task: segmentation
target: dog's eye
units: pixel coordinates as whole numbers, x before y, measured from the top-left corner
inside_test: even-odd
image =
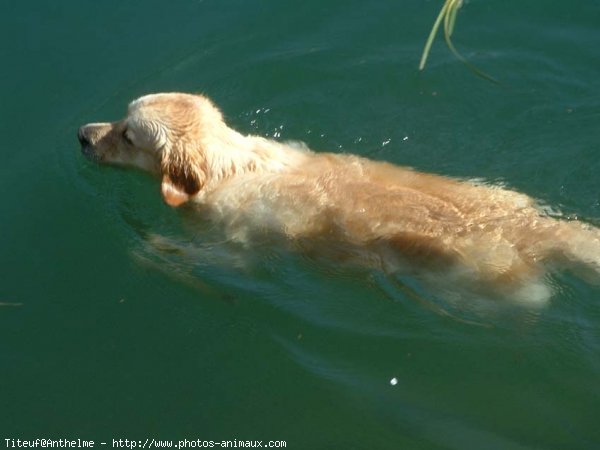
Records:
[[[132,141],[128,135],[127,133],[128,131],[129,130],[125,129],[122,134],[122,138],[124,139],[126,143],[132,146],[134,145]]]

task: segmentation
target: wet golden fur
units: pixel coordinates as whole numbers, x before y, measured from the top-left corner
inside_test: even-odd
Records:
[[[281,236],[315,253],[381,267],[387,270],[426,270],[435,276],[454,274],[448,282],[462,283],[466,280],[474,286],[488,286],[543,301],[551,294],[539,283],[548,264],[558,262],[581,266],[588,273],[600,273],[600,234],[597,229],[575,221],[567,222],[548,217],[539,211],[533,200],[525,195],[498,187],[460,181],[350,155],[312,152],[302,146],[282,143],[255,136],[245,136],[228,127],[218,109],[204,96],[171,93],[148,95],[130,103],[126,119],[117,122],[85,125],[79,132],[83,153],[101,162],[134,166],[160,176],[163,199],[172,207],[190,202],[200,207],[206,217],[220,224],[230,239],[250,244],[257,234]]]

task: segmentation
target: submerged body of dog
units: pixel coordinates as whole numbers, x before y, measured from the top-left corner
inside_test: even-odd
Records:
[[[477,185],[349,155],[313,152],[301,146],[282,143],[254,136],[243,136],[226,125],[219,111],[203,96],[173,93],[145,96],[131,103],[127,117],[120,122],[89,124],[78,130],[84,154],[101,162],[134,166],[157,174],[162,178],[161,189],[164,200],[173,207],[189,202],[200,206],[207,217],[219,223],[230,238],[245,243],[251,243],[257,234],[278,234],[312,252],[381,267],[388,271],[412,269],[430,273],[452,273],[451,282],[471,284],[475,289],[491,287],[517,295],[523,300],[543,301],[551,294],[540,282],[549,263],[566,263],[580,266],[587,273],[600,274],[600,231],[577,221],[561,221],[543,215],[528,196],[493,186]]]

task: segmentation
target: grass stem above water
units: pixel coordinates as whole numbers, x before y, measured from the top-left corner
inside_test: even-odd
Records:
[[[451,52],[472,71],[479,76],[497,84],[498,80],[481,70],[469,62],[463,55],[458,52],[451,39],[455,26],[458,9],[462,6],[464,0],[445,0],[441,10],[434,23],[424,47],[419,66],[419,70],[424,70],[433,42],[443,21],[444,39]]]

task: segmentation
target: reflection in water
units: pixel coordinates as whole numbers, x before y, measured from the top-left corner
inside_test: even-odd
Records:
[[[415,392],[410,379],[403,382],[402,378],[392,378],[393,382],[378,373],[365,373],[364,366],[333,358],[312,350],[294,340],[280,336],[272,337],[298,365],[316,377],[327,381],[348,391],[348,397],[353,398],[363,412],[368,409],[383,421],[391,423],[396,430],[403,435],[416,436],[443,447],[454,449],[481,448],[483,442],[486,448],[527,450],[533,448],[479,426],[478,421],[462,417],[460,421],[440,410],[437,399]]]

